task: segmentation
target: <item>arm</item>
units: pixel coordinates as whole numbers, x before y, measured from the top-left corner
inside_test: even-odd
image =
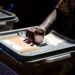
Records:
[[[51,26],[54,21],[56,20],[57,14],[57,10],[56,10],[61,4],[63,0],[60,0],[53,11],[52,11],[44,21],[40,26],[42,28],[46,30],[47,30],[47,28]]]
[[[38,45],[40,45],[43,41],[45,33],[48,27],[50,27],[53,22],[55,21],[57,13],[56,9],[54,9],[51,14],[47,17],[41,25],[36,28],[35,26],[32,30],[28,30],[27,33],[27,37],[29,38],[24,41],[28,41],[25,43],[32,43]]]
[[[52,12],[52,13],[49,14],[49,15],[40,26],[41,28],[46,29],[52,25],[52,23],[56,20],[57,12],[55,8]]]

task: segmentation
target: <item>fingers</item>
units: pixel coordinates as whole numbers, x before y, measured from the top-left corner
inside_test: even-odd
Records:
[[[32,41],[32,39],[28,38],[27,38],[23,41],[26,41],[24,42],[30,45],[30,46],[34,46],[35,45]]]
[[[34,34],[34,32],[27,30],[26,35],[26,37],[32,38]]]
[[[43,41],[44,37],[41,35],[32,35],[32,37],[28,37],[24,40],[25,42],[26,43],[31,45],[32,47],[35,43],[35,45],[40,45]]]
[[[32,47],[35,43],[35,45],[40,45],[42,43],[44,36],[44,31],[42,29],[34,27],[33,27],[29,29],[28,29],[26,33],[26,37],[29,37],[24,40],[25,42],[26,43],[31,45]]]
[[[32,43],[29,45],[33,46],[36,44]]]
[[[24,40],[25,42],[26,43],[30,45],[30,46],[34,46],[34,43],[32,42],[33,40],[34,32],[35,28],[30,28],[32,29],[27,30],[26,35],[27,38]]]
[[[32,41],[32,39],[28,38],[27,38],[23,41],[26,41],[24,42],[30,44]]]
[[[34,35],[34,39],[37,44],[41,44],[42,43],[44,38],[42,38],[44,37],[40,35],[36,35],[35,37]]]

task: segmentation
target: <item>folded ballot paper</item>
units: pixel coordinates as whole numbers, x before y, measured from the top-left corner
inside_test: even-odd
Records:
[[[2,39],[3,44],[5,44],[7,46],[11,47],[11,48],[16,50],[17,51],[22,52],[31,51],[29,50],[34,50],[38,47],[36,45],[32,46],[29,44],[25,43],[24,38],[20,36],[12,36],[14,37],[9,37],[3,40]]]
[[[14,36],[8,37],[2,40],[1,43],[10,48],[20,52],[27,52],[32,50],[36,50],[40,48],[42,46],[33,45],[32,47],[31,44],[29,44],[25,43],[24,39],[26,39],[24,37],[17,35]],[[55,46],[59,46],[57,45],[61,43],[64,42],[64,40],[58,37],[51,33],[49,33],[49,34],[45,36],[42,44],[45,44],[43,43]]]
[[[47,42],[45,43],[55,46],[59,46],[57,45],[64,42],[64,39],[61,38],[51,33],[50,33],[44,37],[44,41],[42,42]]]

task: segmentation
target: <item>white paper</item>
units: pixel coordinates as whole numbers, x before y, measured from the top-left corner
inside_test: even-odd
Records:
[[[23,50],[21,49],[23,48],[19,46],[9,40],[3,40],[3,42],[7,44],[13,48],[19,51]]]
[[[56,46],[61,43],[65,41],[64,40],[58,37],[51,33],[49,34],[44,37],[44,41],[48,44]]]

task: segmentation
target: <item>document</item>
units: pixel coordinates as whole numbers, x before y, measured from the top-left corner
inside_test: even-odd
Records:
[[[44,41],[48,44],[56,46],[59,46],[57,45],[61,43],[64,42],[64,40],[57,36],[51,33],[50,33],[44,37]]]
[[[31,46],[30,44],[25,43],[23,39],[25,39],[23,37],[19,36],[12,36],[14,37],[10,37],[1,41],[4,41],[2,42],[6,44],[17,51],[24,52],[32,50],[36,50],[38,47],[35,45]]]

